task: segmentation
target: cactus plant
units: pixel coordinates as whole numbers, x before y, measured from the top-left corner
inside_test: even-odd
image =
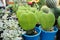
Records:
[[[43,29],[46,30],[50,30],[53,26],[55,22],[55,18],[53,14],[51,13],[47,14],[43,14],[42,13],[40,22],[41,24]],[[45,19],[45,20],[44,21],[44,19]]]
[[[33,36],[35,31],[35,26],[38,20],[36,16],[34,13],[36,12],[36,9],[29,6],[23,6],[18,8],[18,10],[17,9],[16,16],[17,16],[20,25],[21,25],[22,29],[26,30],[28,35],[32,34]],[[23,7],[23,8],[22,8]]]
[[[58,26],[60,27],[60,17],[59,15],[57,22],[58,22]]]
[[[33,10],[35,9],[31,7],[27,7],[23,8],[25,7],[21,8],[19,7],[16,15],[17,15],[18,20],[20,25],[21,25],[22,29],[23,29],[27,32],[24,34],[23,35],[24,40],[38,40],[40,36],[40,32],[41,32],[39,28],[35,27],[36,24],[38,20],[36,15],[35,14],[36,10]],[[21,11],[21,9],[22,9],[22,10]]]
[[[35,14],[30,13],[26,14],[26,13],[22,14],[21,14],[18,19],[20,24],[21,24],[21,27],[25,30],[30,30],[34,28],[37,21],[35,16],[33,15]]]
[[[46,0],[46,5],[51,8],[55,8],[57,5],[57,0]]]
[[[45,5],[44,6],[43,5],[41,9],[43,12],[47,12],[45,13],[49,12],[50,8],[49,8]]]
[[[35,28],[35,24],[37,23],[37,19],[35,15],[32,13],[27,13],[29,14],[25,13],[20,13],[22,14],[18,13],[17,13],[19,24],[20,22],[21,27],[25,30],[30,30]]]
[[[47,12],[43,11],[43,8],[40,12],[40,13],[37,14],[38,16],[39,21],[41,25],[44,30],[49,31],[53,26],[55,22],[55,18],[54,14],[49,10],[51,9],[47,10],[46,8]],[[44,7],[44,9],[45,9],[45,8]]]

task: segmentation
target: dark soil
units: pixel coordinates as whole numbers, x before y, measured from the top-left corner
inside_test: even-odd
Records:
[[[38,33],[34,30],[31,30],[27,31],[26,35],[36,35]]]

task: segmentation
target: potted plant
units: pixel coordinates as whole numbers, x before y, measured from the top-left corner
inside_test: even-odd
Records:
[[[60,40],[60,15],[57,20],[58,25],[58,29],[57,36],[56,40]]]
[[[57,19],[60,13],[60,7],[58,7],[59,2],[58,1],[60,0],[46,0],[46,5],[50,8],[51,8],[53,13],[54,13],[56,19],[55,20],[55,24],[53,25],[57,25]]]
[[[41,9],[41,11],[38,11],[34,14],[36,14],[39,20],[40,20],[40,15],[37,15],[41,13],[42,14],[41,12],[43,11],[46,12],[50,9],[48,7],[44,5]],[[36,25],[36,27],[39,27],[41,25],[39,21]],[[46,9],[47,9],[47,10],[46,11]]]
[[[40,13],[37,14],[38,15],[39,21],[41,25],[41,28],[42,28],[41,30],[43,31],[41,32],[41,40],[54,40],[55,39],[56,34],[58,30],[56,27],[53,27],[54,23],[55,23],[55,17],[54,14],[50,10],[49,8],[48,9],[46,8],[47,6],[45,6],[44,8],[43,7],[41,8],[42,10],[40,11]],[[43,9],[42,8],[43,8]]]
[[[39,38],[41,31],[40,29],[36,27],[35,29],[35,25],[36,25],[38,18],[37,20],[35,13],[34,15],[33,10],[32,12],[30,8],[29,7],[30,10],[28,12],[28,8],[26,6],[27,9],[23,9],[26,10],[22,12],[20,10],[18,10],[17,12],[17,16],[20,26],[21,24],[22,30],[23,28],[26,32],[27,33],[23,34],[23,38],[26,40],[39,40],[40,36]],[[18,11],[19,11],[20,11],[19,13]]]

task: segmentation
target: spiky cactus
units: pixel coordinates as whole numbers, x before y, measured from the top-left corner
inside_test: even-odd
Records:
[[[44,30],[49,31],[53,26],[55,22],[55,18],[54,14],[50,11],[50,9],[46,12],[45,13],[42,9],[40,12],[41,13],[36,14],[39,16],[37,16],[41,25]],[[44,9],[45,9],[45,8],[44,7]],[[47,10],[47,9],[46,8],[46,10]]]
[[[57,0],[46,0],[46,5],[51,8],[55,8],[57,5]]]
[[[60,29],[60,16],[59,16],[57,22],[58,22],[58,26]]]

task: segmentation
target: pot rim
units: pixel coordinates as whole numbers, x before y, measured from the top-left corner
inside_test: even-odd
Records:
[[[54,33],[52,32],[56,33],[58,30],[59,29],[55,26],[53,27],[54,29],[54,31],[46,31],[41,28],[41,32],[42,31],[46,33]]]
[[[31,37],[35,37],[41,34],[41,29],[38,27],[35,28],[39,30],[39,32],[35,35],[29,35],[23,34],[24,36]]]

